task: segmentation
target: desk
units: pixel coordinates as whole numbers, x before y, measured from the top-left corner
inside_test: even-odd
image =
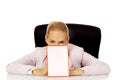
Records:
[[[104,75],[90,76],[72,76],[65,78],[49,78],[46,76],[39,76],[25,75],[19,75],[11,74],[7,74],[7,80],[110,80],[108,75]]]

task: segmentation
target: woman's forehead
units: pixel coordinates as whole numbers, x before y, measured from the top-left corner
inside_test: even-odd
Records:
[[[59,31],[50,31],[48,35],[51,36],[67,36],[66,33],[67,32]]]
[[[67,37],[66,33],[62,32],[52,31],[48,34],[48,38],[52,40],[65,40]]]

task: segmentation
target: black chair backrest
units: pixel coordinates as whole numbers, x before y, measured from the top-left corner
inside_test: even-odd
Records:
[[[101,32],[100,28],[93,26],[82,24],[76,24],[66,23],[69,29],[70,40],[70,44],[71,43],[84,48],[85,51],[97,58],[98,58],[99,54],[99,50],[101,39]],[[46,29],[48,24],[42,24],[44,25],[40,25],[36,26],[35,30],[34,30],[35,46],[36,47],[42,47],[47,45],[45,41],[45,37]]]

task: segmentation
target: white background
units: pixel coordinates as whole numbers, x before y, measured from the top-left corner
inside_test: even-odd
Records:
[[[119,56],[120,52],[120,38],[119,33],[120,35],[120,28],[119,30],[120,24],[120,4],[119,0],[0,0],[0,79],[6,79],[6,74],[7,74],[5,70],[7,64],[33,51],[35,47],[34,42],[34,29],[37,25],[51,22],[52,21],[62,21],[66,23],[76,23],[92,25],[97,26],[101,28],[102,34],[102,38],[99,55],[101,61],[103,61],[109,64],[111,68],[111,71],[110,76],[114,76],[119,74],[120,68],[119,62],[120,60]]]

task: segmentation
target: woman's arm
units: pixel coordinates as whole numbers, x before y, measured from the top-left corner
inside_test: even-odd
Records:
[[[31,69],[35,67],[35,63],[36,61],[35,56],[35,52],[32,53],[27,55],[22,58],[7,65],[6,70],[8,73],[21,74],[28,74],[28,73]]]
[[[84,70],[84,75],[105,75],[110,73],[110,66],[109,68],[108,64],[104,63],[105,62],[100,61],[96,58],[85,52],[83,53],[82,62],[82,66],[84,67],[80,68]]]

